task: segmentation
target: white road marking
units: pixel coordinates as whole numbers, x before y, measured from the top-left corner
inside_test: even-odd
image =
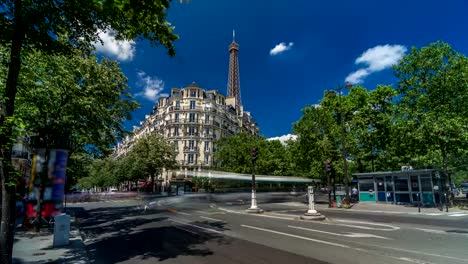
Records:
[[[213,232],[218,234],[222,234],[222,232],[212,229],[199,226],[191,224],[178,221],[171,219],[168,220],[170,221],[184,225],[185,225],[197,228],[208,231]]]
[[[213,221],[221,222],[225,222],[225,221],[218,219],[208,217],[202,216],[199,217],[201,218]]]
[[[436,257],[443,258],[452,259],[465,262],[468,262],[468,259],[465,258],[465,259],[454,257],[443,255],[428,253],[410,250],[403,249],[399,248],[390,247],[382,246],[374,244],[368,244],[355,241],[353,241],[353,243],[362,245],[367,246],[375,247],[389,250],[387,249],[398,251],[423,255]],[[406,260],[406,258],[402,258],[400,259]],[[354,248],[357,250],[359,250],[359,248]]]
[[[181,226],[175,226],[173,227],[190,233],[196,235],[198,235],[198,233],[194,231],[180,227]]]
[[[193,214],[191,214],[177,211],[174,212],[176,213],[184,215],[189,215],[189,216]]]
[[[413,228],[416,230],[427,232],[441,234],[446,234],[446,232],[442,230],[425,229],[422,228]]]
[[[305,228],[304,227],[292,226],[288,225],[288,227],[302,230],[327,234],[338,236],[354,238],[377,238],[391,240],[390,238],[380,236],[371,234],[361,233],[352,233],[342,234],[329,232],[320,230]]]
[[[356,224],[360,224],[376,226],[384,227],[388,227],[391,229],[385,228],[377,228],[364,226],[354,225],[336,224],[339,225],[358,228],[372,230],[389,231],[393,231],[398,230],[401,228],[399,227],[385,224],[369,222],[357,221],[347,220],[339,219],[335,219],[335,221],[339,222],[343,222]]]
[[[294,217],[277,216],[265,214],[250,214],[245,212],[230,210],[223,208],[218,208],[221,210],[230,213],[241,214],[245,215],[249,215],[263,217],[279,219],[288,220],[294,220],[296,219],[295,215]]]
[[[464,216],[468,216],[468,214],[462,213],[457,213],[455,214],[450,214],[447,216],[452,217],[457,217]]]
[[[296,238],[310,241],[325,244],[335,246],[343,248],[350,248],[349,246],[342,244],[334,243],[326,241],[315,239],[310,238],[296,235],[286,233],[263,228],[246,225],[240,225],[243,227],[262,231],[287,236]]]
[[[442,213],[429,213],[424,215],[432,216],[436,216],[445,215]]]
[[[209,215],[220,214],[226,214],[223,212],[210,212],[198,211],[194,211],[196,212]]]

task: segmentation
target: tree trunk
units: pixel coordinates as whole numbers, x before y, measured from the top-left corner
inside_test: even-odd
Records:
[[[1,183],[2,185],[2,206],[1,223],[0,230],[1,228],[0,239],[0,263],[4,263],[8,264],[12,262],[12,255],[14,236],[15,212],[15,196],[16,190],[15,186],[8,186],[6,183],[6,177],[2,177]],[[5,176],[11,173],[11,169],[5,169],[8,165],[3,164],[2,172]]]
[[[155,173],[151,173],[151,179],[152,189],[152,193],[155,193],[155,185],[154,181],[155,177]]]
[[[25,35],[22,19],[22,0],[15,0],[15,5],[13,25],[13,33],[10,50],[10,60],[5,88],[5,95],[4,112],[0,117],[0,126],[4,129],[4,133],[0,138],[0,147],[1,157],[3,161],[0,175],[1,177],[2,199],[2,207],[0,230],[0,263],[7,264],[12,263],[12,256],[14,236],[15,212],[15,201],[16,185],[10,185],[15,183],[12,178],[14,174],[11,162],[11,142],[13,134],[12,128],[12,124],[6,124],[8,118],[13,116],[15,107],[14,103],[17,91],[17,83],[21,67],[21,60],[20,56],[23,42]]]

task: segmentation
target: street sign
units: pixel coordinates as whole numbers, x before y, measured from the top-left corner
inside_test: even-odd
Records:
[[[435,185],[433,186],[435,187],[433,187],[435,191],[438,191],[439,190],[439,186]]]

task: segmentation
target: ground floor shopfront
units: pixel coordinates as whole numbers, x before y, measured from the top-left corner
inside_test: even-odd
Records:
[[[439,203],[448,183],[445,177],[435,170],[427,169],[423,170],[393,171],[385,172],[361,173],[354,174],[358,182],[359,198],[360,202],[382,202],[400,204],[413,204],[420,201],[425,205],[432,206]]]

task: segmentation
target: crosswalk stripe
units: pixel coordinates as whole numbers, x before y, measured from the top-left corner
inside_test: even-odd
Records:
[[[430,213],[425,215],[434,216],[445,215],[443,213]]]

